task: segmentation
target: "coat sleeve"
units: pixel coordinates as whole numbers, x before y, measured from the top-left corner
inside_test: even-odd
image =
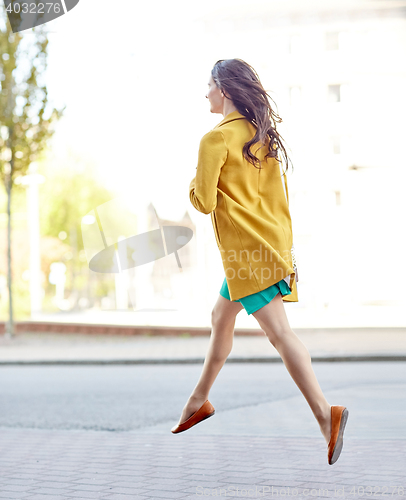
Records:
[[[217,207],[217,186],[222,166],[226,162],[228,151],[223,134],[220,129],[213,129],[202,137],[199,148],[197,170],[195,178],[191,182],[189,188],[189,193],[190,201],[197,210],[205,214],[211,213]]]

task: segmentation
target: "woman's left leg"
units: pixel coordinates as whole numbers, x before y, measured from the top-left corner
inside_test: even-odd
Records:
[[[213,309],[211,318],[212,328],[208,350],[200,377],[187,402],[184,407],[178,424],[182,423],[198,410],[208,398],[210,390],[216,378],[232,349],[236,316],[243,308],[242,303],[231,301],[220,295]]]
[[[281,294],[279,292],[269,303],[252,314],[254,316],[272,344],[278,351],[289,373],[307,401],[313,413],[319,424],[322,433],[327,443],[329,442],[331,431],[331,408],[322,391],[312,367],[310,354],[307,348],[290,327],[286,314]]]

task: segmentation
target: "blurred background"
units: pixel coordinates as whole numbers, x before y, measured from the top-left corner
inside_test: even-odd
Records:
[[[253,1],[136,2],[123,0],[114,7],[107,1],[86,0],[66,15],[47,23],[48,63],[44,78],[50,103],[64,110],[45,149],[15,181],[11,201],[13,302],[15,321],[53,321],[81,323],[182,326],[207,326],[225,274],[209,217],[196,211],[189,201],[188,186],[195,174],[200,138],[224,118],[211,112],[205,95],[212,67],[218,59],[240,58],[254,66],[283,120],[278,129],[286,142],[294,169],[288,173],[289,197],[299,278],[297,303],[284,303],[292,328],[374,326],[406,326],[406,298],[404,261],[406,198],[404,194],[406,161],[404,116],[406,112],[406,0]],[[165,226],[186,226],[194,232],[192,240],[177,251],[181,268],[174,253],[138,267],[114,273],[99,273],[89,269],[89,260],[106,245]],[[7,194],[4,181],[0,185],[0,321],[8,322],[9,296],[7,281]],[[257,327],[256,320],[243,312],[237,316],[236,327]],[[4,72],[10,57],[3,43],[0,65]],[[21,33],[28,48],[34,28]],[[7,20],[3,14],[0,37],[7,37]],[[0,115],[2,140],[7,141],[7,130]],[[7,175],[7,155],[2,151],[3,172]],[[98,235],[102,226],[105,240]]]

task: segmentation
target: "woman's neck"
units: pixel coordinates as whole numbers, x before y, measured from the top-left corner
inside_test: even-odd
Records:
[[[225,117],[229,114],[234,111],[237,111],[237,109],[233,103],[230,100],[226,99],[224,103],[222,114],[223,114],[223,117]]]

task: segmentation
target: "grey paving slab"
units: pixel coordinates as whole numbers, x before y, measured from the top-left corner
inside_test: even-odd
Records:
[[[40,431],[33,429],[0,429],[1,455],[7,454],[13,461],[13,466],[2,470],[2,498],[30,498],[113,498],[117,495],[125,495],[131,498],[197,498],[219,494],[221,488],[228,492],[256,492],[263,498],[275,497],[276,489],[280,496],[290,488],[291,496],[306,497],[305,489],[328,490],[327,496],[322,491],[316,495],[334,498],[334,491],[345,488],[345,498],[355,498],[350,493],[352,487],[360,490],[370,487],[382,493],[389,487],[399,496],[406,486],[406,476],[403,471],[406,455],[406,439],[366,438],[347,434],[340,460],[333,467],[327,464],[326,446],[322,437],[303,437],[229,434],[219,435],[202,431],[207,426],[202,424],[180,435],[94,432]],[[90,450],[89,460],[93,465],[93,473],[82,471],[82,461],[78,460],[77,473],[70,480],[67,476],[55,481],[47,480],[58,465],[40,461],[58,445],[62,461],[68,439],[70,443],[70,450],[80,456],[82,445]],[[107,471],[104,463],[98,464],[98,455],[119,446],[121,451],[112,470]],[[149,463],[150,473],[129,470],[128,461],[136,458]],[[15,482],[20,471],[32,476],[32,485],[24,478],[26,484],[18,486]],[[90,477],[107,482],[89,485]],[[25,468],[32,463],[38,464],[27,473]]]
[[[26,424],[16,428],[15,419],[7,420],[10,426],[0,427],[0,498],[58,499],[81,498],[131,499],[194,498],[218,496],[222,490],[232,496],[248,497],[253,492],[260,498],[294,497],[299,498],[359,498],[369,496],[405,497],[406,488],[405,460],[406,456],[406,378],[402,363],[379,363],[365,371],[366,363],[352,364],[348,371],[343,364],[336,364],[337,371],[329,370],[324,393],[331,404],[345,404],[350,412],[342,455],[334,466],[327,465],[327,449],[315,419],[301,393],[282,386],[276,370],[269,370],[269,379],[254,379],[252,370],[240,370],[242,378],[252,378],[255,384],[279,384],[285,392],[270,401],[262,397],[248,400],[248,394],[238,398],[239,386],[232,406],[220,406],[213,417],[184,433],[172,435],[169,430],[174,424],[167,411],[154,424],[147,426],[145,421],[156,402],[145,412],[143,427],[130,430],[72,430],[57,428],[32,429]],[[16,387],[28,387],[28,391],[35,392],[35,385],[44,382],[40,377],[31,386],[27,380],[31,369],[22,367],[3,368],[3,376],[10,370],[17,370],[21,377],[9,378],[3,389],[6,395],[14,394]],[[73,388],[77,392],[85,377],[90,377],[90,368],[83,367],[77,374]],[[63,380],[58,378],[58,393],[61,398],[52,411],[62,408],[64,403]],[[327,386],[328,377],[336,378],[345,372],[347,379]],[[224,371],[223,382],[230,376],[236,384],[235,368]],[[148,389],[137,404],[142,405],[153,396]],[[31,400],[22,409],[30,411],[36,401]],[[115,390],[121,387],[121,378],[113,379]],[[151,377],[152,372],[143,367],[144,376]],[[73,377],[72,369],[66,369],[65,377]],[[221,402],[220,392],[213,392],[214,398]],[[55,369],[48,368],[49,374],[55,377]],[[105,380],[98,371],[98,382]],[[320,373],[324,373],[323,365],[319,364]],[[79,405],[79,414],[86,407]],[[163,390],[161,385],[158,391],[161,396]],[[184,367],[184,376],[190,372]],[[114,374],[108,370],[108,378]]]
[[[311,436],[318,439],[321,435],[319,427],[308,405],[300,393],[298,395],[284,399],[235,409],[225,410],[206,420],[197,432],[201,434],[216,435],[221,436],[238,434],[242,436],[274,436],[294,437]],[[365,385],[358,385],[324,392],[330,404],[345,404],[350,412],[349,423],[346,429],[347,436],[357,438],[367,438],[372,435],[374,439],[406,439],[406,384],[389,384],[374,385],[369,387]],[[159,434],[166,435],[169,430],[167,422],[132,431],[128,431],[140,434]]]
[[[107,335],[64,333],[36,333],[21,333],[10,339],[0,334],[0,364],[24,363],[109,363],[200,362],[204,360],[209,344],[209,336],[184,337]],[[297,332],[298,336],[308,348],[313,360],[324,359],[402,359],[406,360],[406,329],[378,329],[362,331],[350,328],[336,332],[332,329]],[[262,331],[259,336],[245,336],[235,335],[232,350],[227,362],[258,360],[281,362],[279,354]]]

